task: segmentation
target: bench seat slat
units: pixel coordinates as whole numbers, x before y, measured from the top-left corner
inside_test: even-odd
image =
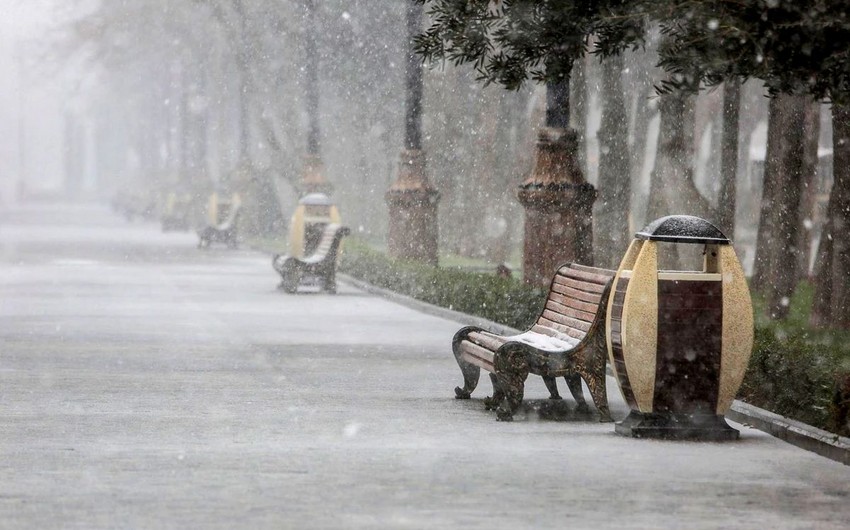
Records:
[[[541,317],[538,321],[536,325],[538,325],[549,328],[554,329],[562,333],[570,335],[575,334],[586,334],[587,332],[583,330],[569,326]]]
[[[554,337],[559,337],[564,335],[581,340],[586,336],[586,332],[566,327],[567,331],[560,331],[556,329],[538,324],[535,324],[530,331]]]
[[[461,357],[468,362],[492,372],[493,370],[493,365],[494,353],[470,341],[463,340],[460,344]]]
[[[489,350],[495,351],[507,341],[505,337],[485,332],[472,332],[467,337],[469,340]]]

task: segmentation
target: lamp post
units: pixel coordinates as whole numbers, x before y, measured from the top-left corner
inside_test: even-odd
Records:
[[[324,165],[321,158],[319,119],[318,54],[316,39],[317,31],[315,16],[315,0],[305,0],[306,13],[305,48],[305,70],[306,108],[309,121],[307,143],[307,151],[304,161],[300,184],[302,195],[317,192],[329,194],[333,188],[324,175]]]
[[[419,261],[434,265],[438,263],[438,240],[437,207],[439,200],[439,193],[430,183],[426,173],[425,153],[422,148],[422,107],[423,85],[421,61],[413,49],[413,38],[422,28],[423,6],[411,0],[407,0],[407,18],[408,40],[406,63],[406,106],[404,147],[401,153],[398,176],[386,193],[385,199],[389,208],[388,251],[391,256],[402,259]]]
[[[565,262],[575,261],[592,265],[592,207],[597,191],[585,180],[578,163],[578,136],[575,130],[569,128],[569,79],[547,84],[546,126],[540,130],[537,144],[535,166],[530,176],[520,185],[516,196],[526,211],[523,256],[524,282],[532,285],[547,286],[557,268]]]

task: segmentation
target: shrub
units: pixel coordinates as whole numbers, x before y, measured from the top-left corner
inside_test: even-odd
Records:
[[[821,428],[828,428],[834,379],[843,356],[839,350],[811,343],[802,335],[787,336],[777,328],[757,328],[754,349],[739,397],[749,403]]]

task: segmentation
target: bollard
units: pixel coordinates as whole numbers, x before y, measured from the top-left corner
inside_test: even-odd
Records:
[[[754,333],[752,303],[742,268],[729,239],[711,223],[699,217],[676,215],[658,219],[636,234],[616,274],[609,299],[606,327],[609,360],[622,393],[631,410],[629,416],[615,426],[616,433],[641,438],[720,440],[738,439],[739,433],[725,422],[724,415],[731,405],[743,379],[751,353]],[[703,271],[671,271],[658,269],[658,244],[704,245]]]

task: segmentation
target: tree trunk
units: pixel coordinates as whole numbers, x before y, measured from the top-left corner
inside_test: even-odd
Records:
[[[644,168],[649,157],[649,143],[656,140],[650,137],[650,124],[658,112],[656,95],[653,84],[655,65],[658,61],[657,48],[660,35],[656,28],[647,31],[645,49],[639,52],[628,52],[626,65],[631,72],[627,77],[630,81],[626,93],[633,94],[629,103],[632,110],[632,122],[631,145],[632,156],[631,165],[632,193],[630,220],[633,231],[642,228],[647,220],[647,206],[649,195],[649,180],[644,177]]]
[[[817,204],[818,184],[818,153],[820,130],[820,102],[809,102],[804,108],[804,138],[802,168],[801,226],[799,227],[797,247],[801,249],[799,257],[799,267],[800,279],[804,279],[809,277],[811,259],[814,251],[813,246],[813,233],[815,212]]]
[[[758,291],[763,291],[769,281],[768,273],[773,267],[771,261],[772,255],[768,250],[769,243],[776,230],[774,225],[775,219],[771,214],[778,200],[777,192],[779,192],[776,181],[773,177],[776,173],[775,166],[777,165],[776,156],[778,147],[781,143],[781,136],[782,130],[778,121],[781,111],[781,102],[784,95],[771,99],[769,103],[768,118],[767,144],[763,172],[762,193],[756,241],[756,252],[751,287]]]
[[[239,92],[238,96],[239,108],[239,130],[238,145],[239,159],[237,165],[243,167],[250,165],[249,154],[249,130],[250,126],[248,100],[250,90],[249,49],[246,15],[242,0],[235,0],[234,5],[239,21],[239,33],[237,39],[236,64],[239,76]]]
[[[569,115],[570,123],[562,127],[572,127],[578,135],[578,141],[577,162],[582,173],[585,177],[588,173],[587,162],[587,143],[586,138],[587,130],[588,97],[587,74],[587,56],[583,56],[574,63],[570,76],[568,106],[572,108]]]
[[[306,4],[307,12],[307,20],[304,34],[305,56],[305,70],[306,108],[309,121],[307,144],[307,155],[320,156],[319,108],[318,62],[319,58],[316,41],[318,29],[315,18],[315,7],[314,0],[307,0]],[[412,111],[408,107],[407,116],[408,123],[406,131],[408,133],[410,116]],[[410,82],[408,81],[408,90],[410,90]],[[408,79],[410,74],[408,64]]]
[[[723,105],[723,123],[721,157],[721,178],[718,202],[718,214],[716,220],[718,227],[724,232],[727,237],[734,239],[736,203],[736,187],[738,160],[739,117],[740,99],[740,81],[736,79],[724,82]]]
[[[596,239],[594,246],[596,254],[595,263],[599,266],[616,268],[631,239],[628,222],[631,191],[628,139],[628,123],[621,80],[621,73],[623,69],[623,57],[619,55],[602,60],[602,94],[603,112],[598,136],[600,157],[597,187],[599,194],[596,204],[595,227],[594,232]]]
[[[810,323],[816,326],[850,329],[850,239],[847,234],[850,229],[850,106],[833,105],[832,111],[833,121],[833,175],[834,179],[827,210],[827,219],[822,233],[816,268],[815,302]]]
[[[688,129],[694,123],[688,119],[693,116],[694,96],[683,94],[666,94],[660,97],[659,109],[661,117],[656,159],[651,178],[650,193],[647,215],[647,221],[674,214],[687,214],[709,219],[714,217],[714,211],[709,202],[700,193],[693,182],[693,136]],[[688,261],[683,253],[687,250],[682,245],[678,245],[668,253],[664,253],[661,258],[664,268],[686,269],[698,266],[696,254],[690,255]]]
[[[807,100],[800,96],[781,95],[770,102],[767,151],[765,164],[763,193],[756,259],[757,278],[756,287],[766,293],[768,304],[768,315],[775,319],[784,319],[788,313],[789,302],[800,276],[799,229],[802,223],[801,209],[803,158],[803,147],[805,135],[804,117]]]

